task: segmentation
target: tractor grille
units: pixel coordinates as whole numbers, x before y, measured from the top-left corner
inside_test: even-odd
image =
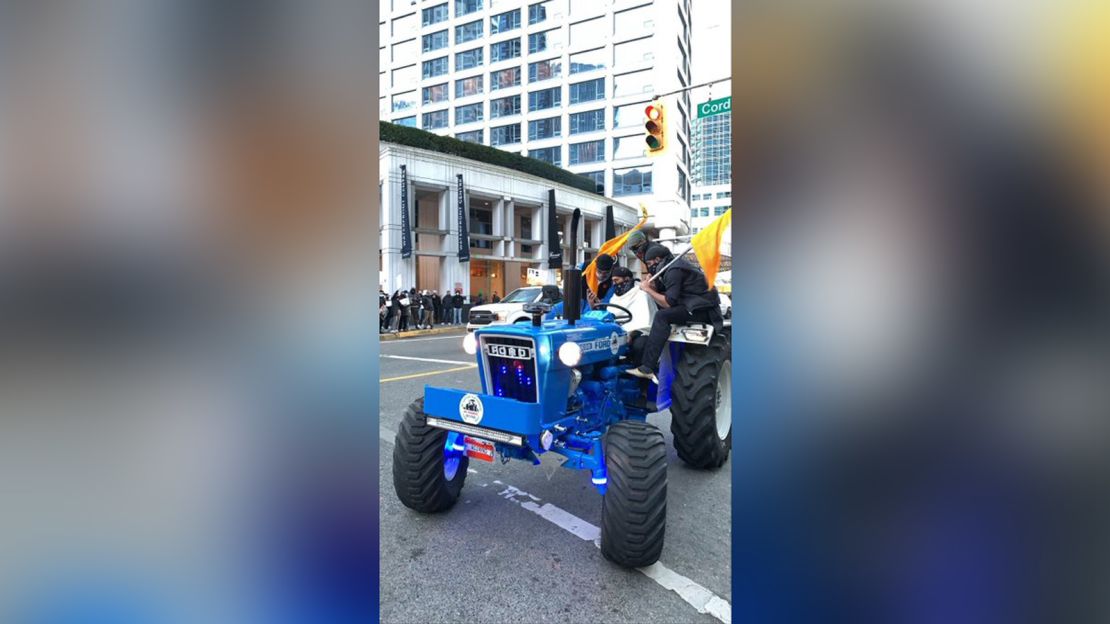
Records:
[[[531,339],[499,336],[482,336],[482,350],[485,357],[487,379],[489,392],[495,396],[514,399],[524,402],[537,402],[536,353],[535,344]]]

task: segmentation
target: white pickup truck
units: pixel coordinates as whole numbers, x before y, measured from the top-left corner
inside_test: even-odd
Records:
[[[522,310],[525,304],[537,302],[542,302],[554,305],[562,300],[562,295],[557,286],[550,285],[518,288],[506,295],[501,301],[472,307],[468,314],[467,330],[472,331],[478,328],[491,325],[508,324],[519,322],[529,322],[532,316]]]

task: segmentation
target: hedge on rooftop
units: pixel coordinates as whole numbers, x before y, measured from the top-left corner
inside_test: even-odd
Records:
[[[597,189],[593,180],[539,160],[514,154],[492,147],[438,135],[419,129],[380,121],[380,140],[382,141],[445,153],[490,164],[509,168],[591,193],[595,193]]]

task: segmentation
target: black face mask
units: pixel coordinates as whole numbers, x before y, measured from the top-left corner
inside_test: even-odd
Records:
[[[615,294],[619,296],[623,295],[628,292],[632,288],[633,284],[631,280],[627,280],[620,283],[614,283],[613,287]]]
[[[664,263],[660,262],[653,265],[649,264],[647,266],[647,270],[649,274],[654,275],[660,269],[663,264]]]

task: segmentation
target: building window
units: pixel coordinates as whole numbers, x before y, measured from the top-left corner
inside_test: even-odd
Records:
[[[533,111],[547,109],[557,107],[561,105],[561,87],[555,87],[529,93],[529,111]]]
[[[411,62],[417,55],[416,38],[392,45],[392,59],[394,63],[407,62]]]
[[[422,36],[422,52],[428,52],[444,48],[449,45],[448,30],[444,30]]]
[[[561,166],[561,146],[547,147],[549,148],[530,149],[528,153],[529,157],[549,163],[557,166]]]
[[[572,144],[568,145],[569,151],[569,164],[573,165],[578,164],[603,161],[605,157],[604,140],[598,140]]]
[[[529,24],[535,24],[547,20],[547,9],[550,2],[541,2],[529,6]]]
[[[392,97],[392,112],[402,112],[407,111],[416,107],[416,91],[409,91],[407,92],[397,94]]]
[[[617,128],[640,126],[645,122],[645,111],[648,101],[615,107],[614,110],[614,127]]]
[[[521,55],[521,44],[520,39],[515,38],[505,41],[490,45],[490,53],[491,63],[501,61],[517,58]]]
[[[444,110],[426,113],[423,113],[422,118],[422,127],[427,130],[443,128],[449,126],[448,117],[448,110]]]
[[[415,64],[393,70],[391,75],[392,81],[393,88],[404,87],[409,87],[417,81],[416,68]]]
[[[455,44],[457,45],[472,41],[482,37],[484,25],[480,19],[475,21],[460,25],[455,27]]]
[[[494,34],[520,28],[521,24],[521,13],[519,9],[495,15],[490,18],[490,34]]]
[[[724,214],[729,208],[729,206],[718,206],[714,208],[713,213],[714,216],[720,216]]]
[[[521,85],[521,71],[519,67],[510,68],[490,73],[490,91]]]
[[[597,109],[599,110],[588,111],[577,113],[573,113],[569,116],[570,130],[570,134],[576,134],[604,130],[605,122],[605,109]]]
[[[455,97],[457,98],[480,94],[483,93],[483,77],[480,75],[455,81]]]
[[[528,131],[529,140],[534,140],[552,138],[557,136],[561,136],[561,117],[553,117],[529,121],[529,133]]]
[[[393,123],[397,125],[411,127],[415,128],[417,124],[416,123],[416,115],[397,119],[393,119]]]
[[[422,88],[422,100],[424,104],[435,103],[447,101],[449,95],[448,84],[445,83]]]
[[[603,195],[605,191],[604,186],[605,171],[594,171],[585,173],[579,174],[594,181],[595,185],[595,192]]]
[[[640,167],[614,170],[613,175],[613,197],[652,193],[652,172],[650,167]]]
[[[650,32],[654,30],[654,22],[650,15],[653,8],[650,4],[640,7],[619,12],[614,14],[614,31],[623,35],[639,32]]]
[[[644,156],[644,137],[640,135],[635,135],[631,136],[621,137],[614,140],[613,160],[631,158],[635,158]]]
[[[521,139],[521,128],[520,124],[511,124],[511,125],[492,127],[490,130],[490,144],[494,146],[519,143]]]
[[[449,16],[447,2],[433,7],[422,9],[422,25],[427,26],[447,20]]]
[[[651,36],[636,40],[622,43],[614,45],[614,67],[625,68],[631,68],[654,60],[654,49],[652,45],[653,38]],[[682,86],[687,86],[683,81]]]
[[[484,141],[484,130],[482,129],[472,131],[456,133],[456,139],[467,142],[482,144]]]
[[[483,65],[483,48],[476,48],[455,54],[455,71],[462,71]]]
[[[490,115],[491,119],[520,113],[521,105],[521,99],[520,95],[516,95],[508,97],[492,100],[490,103]]]
[[[561,29],[555,29],[529,35],[529,54],[536,53],[548,50],[557,50],[562,48],[563,39]]]
[[[536,82],[560,77],[562,75],[561,68],[562,64],[560,60],[556,59],[541,61],[529,64],[529,82]]]
[[[442,57],[423,62],[422,67],[422,78],[428,78],[443,75],[448,73],[448,57]]]
[[[604,17],[599,17],[570,25],[570,45],[575,46],[591,43],[603,42],[609,38],[609,33],[606,27]]]
[[[717,193],[716,197],[719,199],[726,198],[730,198],[731,194],[730,190],[729,192],[721,192]]]
[[[693,218],[697,218],[699,215],[699,209],[697,208],[691,208],[690,211],[690,217]]]
[[[676,191],[676,194],[684,199],[688,199],[688,187],[686,174],[679,168],[677,168],[678,180],[678,187]],[[709,207],[703,208],[703,216],[708,216]]]
[[[570,74],[574,74],[591,71],[605,69],[606,67],[606,53],[603,47],[598,49],[575,53],[570,55]]]
[[[455,0],[455,13],[456,17],[465,15],[482,10],[483,6],[482,0]]]
[[[457,107],[455,109],[455,124],[461,124],[483,121],[483,108],[484,104],[481,102]]]
[[[570,104],[603,99],[605,96],[605,78],[599,78],[597,79],[579,83],[570,84]]]
[[[646,93],[650,93],[653,89],[651,70],[646,70],[619,75],[614,77],[613,97],[621,97]]]

